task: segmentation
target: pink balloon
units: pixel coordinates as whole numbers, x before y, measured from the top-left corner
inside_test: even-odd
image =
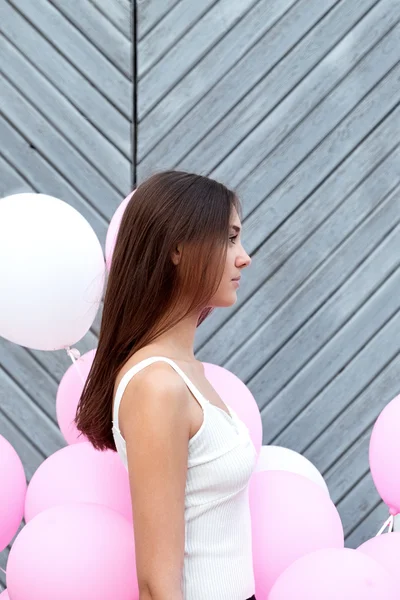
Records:
[[[383,410],[380,414],[375,424],[371,435],[369,449],[369,461],[372,477],[378,492],[384,502],[388,505],[390,512],[394,515],[400,512],[400,464],[398,458],[400,455],[400,437],[399,432],[400,412],[400,395],[392,400]]]
[[[39,513],[53,506],[77,502],[88,502],[104,505],[120,513],[128,520],[132,521],[132,512],[128,473],[117,453],[112,450],[98,451],[88,442],[64,447],[48,457],[34,473],[27,490],[25,506],[25,519],[27,523]]]
[[[110,269],[112,257],[114,250],[118,232],[124,211],[135,191],[134,190],[126,197],[118,207],[113,216],[110,222],[107,233],[106,237],[105,250],[106,264],[108,269]]]
[[[380,535],[373,538],[360,545],[357,550],[369,556],[374,559],[390,572],[396,585],[398,597],[400,597],[400,571],[399,567],[400,547],[400,532],[392,532],[386,534]]]
[[[253,442],[258,453],[260,452],[262,444],[262,422],[260,412],[256,401],[248,388],[238,377],[228,370],[223,367],[209,363],[203,361],[205,376],[226,405],[230,406],[237,414],[240,419],[245,423],[249,430]]]
[[[5,589],[0,595],[0,600],[10,600],[8,593],[7,589],[6,591]]]
[[[371,558],[355,550],[345,548],[339,549],[330,548],[310,553],[297,560],[278,578],[267,600],[394,600],[398,598],[393,581],[389,573],[381,565]]]
[[[272,586],[284,570],[297,559],[310,552],[325,548],[344,548],[344,536],[342,524],[337,510],[325,490],[305,477],[285,471],[264,471],[254,473],[251,479],[249,491],[253,538],[253,560],[256,583],[256,598],[267,598]]]
[[[58,423],[61,431],[67,443],[72,444],[88,441],[86,436],[80,434],[74,423],[78,404],[87,378],[93,362],[96,351],[96,348],[82,355],[76,362],[69,367],[62,378],[58,387],[56,399],[56,411]]]
[[[134,538],[132,524],[116,512],[104,506],[78,503],[53,507],[39,514],[23,528],[15,540],[10,552],[7,565],[7,585],[11,600],[138,600],[138,586],[136,576]]]
[[[4,437],[0,435],[0,551],[3,551],[12,540],[17,532],[23,517],[25,499],[27,486],[24,469],[21,461],[17,453],[11,444]]]

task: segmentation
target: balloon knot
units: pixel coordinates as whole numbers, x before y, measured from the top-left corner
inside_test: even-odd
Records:
[[[79,359],[81,355],[78,349],[76,348],[72,348],[68,346],[65,349],[68,355],[71,359],[74,363],[74,361]]]

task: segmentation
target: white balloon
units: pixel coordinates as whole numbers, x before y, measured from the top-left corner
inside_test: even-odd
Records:
[[[57,350],[73,345],[85,335],[93,323],[101,300],[105,278],[105,261],[100,243],[92,227],[80,213],[67,203],[48,195],[31,193],[20,193],[0,199],[0,336],[20,345],[39,350]]]
[[[317,468],[306,458],[297,452],[290,449],[278,446],[268,445],[264,445],[261,449],[257,465],[255,471],[263,471],[280,470],[292,472],[306,477],[310,480],[319,485],[329,494],[329,489],[323,477]]]

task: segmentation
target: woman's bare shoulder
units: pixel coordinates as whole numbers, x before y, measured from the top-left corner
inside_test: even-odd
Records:
[[[157,351],[152,346],[147,346],[134,353],[118,372],[115,383],[115,389],[121,380],[127,372],[140,363],[145,360],[157,356],[164,356],[164,354]],[[166,373],[164,374],[172,373],[171,381],[178,380],[180,377],[165,361],[157,361],[147,366],[136,374],[134,378],[137,381],[145,381],[149,379],[153,379],[155,373]]]
[[[161,405],[164,397],[170,399],[168,403],[171,408],[175,405],[175,409],[186,410],[188,406],[188,400],[190,395],[185,382],[179,374],[167,363],[163,361],[157,361],[147,366],[135,374],[133,378],[130,380],[124,393],[124,400],[121,404],[120,411],[120,417],[121,429],[132,413],[132,409],[136,412],[133,403],[137,404],[137,399],[141,399],[140,405],[143,403],[143,398],[148,397],[152,398],[152,404],[156,404],[157,400]],[[133,355],[120,371],[116,379],[115,388],[116,389],[123,376],[131,369],[144,360],[153,356],[163,356],[160,354],[156,354],[148,349],[144,348]],[[136,405],[136,409],[141,408]],[[146,405],[149,406],[148,400]]]

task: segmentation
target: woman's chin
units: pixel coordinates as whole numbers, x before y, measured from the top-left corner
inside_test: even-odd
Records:
[[[237,295],[235,291],[232,295],[232,293],[228,295],[228,294],[218,303],[218,307],[222,308],[224,307],[226,308],[234,305],[237,301]]]

